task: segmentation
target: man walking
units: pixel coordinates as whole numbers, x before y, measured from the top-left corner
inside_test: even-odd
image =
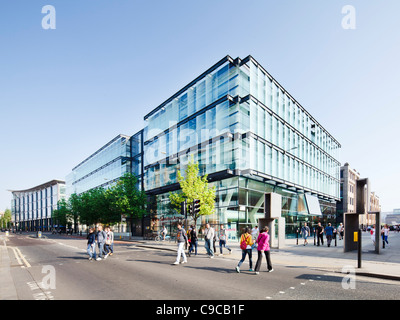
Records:
[[[213,241],[215,232],[213,228],[211,228],[209,223],[206,223],[206,227],[204,231],[205,248],[210,258],[214,258],[214,253],[211,246],[212,242]]]
[[[229,252],[230,254],[232,250],[226,245],[227,238],[226,229],[224,228],[224,224],[222,224],[220,225],[219,236],[219,242],[220,252],[221,256],[223,253],[223,245],[227,250],[228,248]]]
[[[323,246],[324,243],[323,238],[324,229],[321,224],[320,222],[319,222],[316,229],[317,237],[317,246],[320,246],[320,240]]]
[[[99,225],[98,228],[97,236],[97,240],[98,244],[99,252],[98,256],[96,260],[101,260],[103,256],[103,254],[106,254],[104,250],[104,247],[106,239],[106,233],[103,229],[102,225]]]
[[[96,249],[95,244],[96,246],[95,239],[95,235],[94,230],[95,229],[91,228],[89,230],[87,246],[87,251],[89,255],[89,260],[91,260],[94,258],[96,261]]]
[[[330,247],[333,235],[333,226],[332,228],[331,223],[328,223],[328,225],[325,229],[325,233],[327,241],[327,246]]]
[[[174,263],[174,265],[178,265],[180,262],[181,254],[183,258],[182,264],[185,263],[187,263],[187,258],[184,249],[184,247],[188,240],[186,232],[182,226],[182,223],[178,223],[177,228],[178,228],[177,235],[177,244],[178,242],[177,256],[176,260]]]
[[[307,239],[310,234],[310,229],[307,225],[307,223],[304,223],[303,227],[301,229],[301,234],[303,238],[304,241],[303,246],[308,245],[308,243]]]

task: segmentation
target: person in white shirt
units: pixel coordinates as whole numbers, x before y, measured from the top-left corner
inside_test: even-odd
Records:
[[[163,241],[165,241],[165,238],[168,232],[165,226],[164,225],[162,231]]]
[[[370,231],[371,235],[371,239],[375,245],[375,225],[373,225]]]
[[[251,234],[251,235],[253,239],[257,239],[259,234],[259,230],[257,224],[253,229],[252,227]],[[256,247],[257,245],[255,241],[254,242],[253,246],[252,244],[252,249]]]
[[[214,258],[214,253],[212,249],[211,248],[211,241],[213,241],[215,232],[213,228],[212,227],[211,228],[209,223],[206,223],[206,227],[204,230],[204,234],[205,246],[207,253],[208,254],[210,258]]]
[[[382,231],[382,238],[383,242],[387,242],[385,243],[389,244],[388,241],[389,230],[390,230],[387,224],[386,223]]]

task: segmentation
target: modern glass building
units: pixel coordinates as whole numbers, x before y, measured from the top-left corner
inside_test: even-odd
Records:
[[[53,225],[52,218],[53,210],[57,210],[57,202],[66,197],[65,186],[65,182],[60,180],[53,180],[35,187],[23,190],[11,190],[12,194],[11,208],[14,225],[18,230],[20,229],[26,231],[50,231]]]
[[[288,233],[292,233],[300,221],[333,217],[335,213],[335,203],[339,198],[339,142],[315,119],[251,56],[235,59],[227,56],[221,60],[144,117],[147,124],[144,130],[144,188],[151,198],[151,212],[158,221],[173,221],[167,205],[169,192],[178,190],[177,170],[184,170],[190,155],[199,163],[201,174],[207,173],[212,184],[217,187],[216,213],[206,219],[215,224],[226,223],[233,234],[243,225],[254,225],[263,215],[264,192],[276,192],[282,195],[282,213],[286,220]],[[322,213],[311,212],[309,199],[318,198]]]
[[[67,195],[69,196],[74,193],[79,194],[97,187],[106,187],[110,185],[127,172],[131,172],[132,168],[131,155],[131,138],[132,137],[120,134],[80,163],[72,169],[72,171],[66,178]]]
[[[197,161],[202,175],[207,173],[211,185],[216,185],[217,194],[215,214],[204,218],[212,224],[226,224],[232,239],[236,237],[237,232],[243,226],[255,225],[264,215],[263,205],[265,192],[275,192],[282,195],[282,215],[286,220],[286,234],[292,234],[301,221],[311,221],[321,219],[334,221],[340,183],[339,142],[266,71],[252,56],[243,59],[226,56],[145,116],[145,128],[131,137],[120,135],[75,167],[67,178],[67,194],[80,193],[95,187],[105,186],[119,178],[125,172],[132,172],[138,176],[141,188],[149,195],[148,216],[142,222],[141,232],[146,229],[172,223],[180,217],[169,208],[169,192],[179,192],[180,187],[177,181],[177,170],[184,171],[191,156]],[[317,206],[310,206],[313,202],[317,201]]]

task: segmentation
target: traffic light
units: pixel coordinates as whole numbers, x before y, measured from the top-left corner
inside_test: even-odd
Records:
[[[199,199],[195,199],[193,200],[192,211],[192,216],[194,216],[198,214],[200,210],[200,201]]]
[[[187,200],[186,200],[182,202],[181,203],[181,213],[185,218],[186,220],[187,218]]]

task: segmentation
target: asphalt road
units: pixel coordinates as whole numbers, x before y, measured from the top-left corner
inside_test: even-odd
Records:
[[[115,254],[102,261],[89,261],[86,251],[86,240],[62,237],[55,235],[45,239],[32,238],[26,235],[12,234],[7,242],[8,251],[11,261],[11,274],[20,300],[172,300],[296,300],[300,299],[315,300],[365,300],[400,299],[400,282],[356,276],[355,280],[349,276],[302,267],[278,265],[273,264],[274,272],[270,273],[266,272],[266,264],[264,259],[259,276],[248,270],[248,261],[243,262],[241,274],[236,273],[235,268],[238,261],[227,256],[210,259],[200,250],[202,254],[190,257],[187,264],[171,265],[175,260],[175,252],[145,248],[133,243],[118,243],[114,245]],[[256,259],[253,254],[254,264]]]

